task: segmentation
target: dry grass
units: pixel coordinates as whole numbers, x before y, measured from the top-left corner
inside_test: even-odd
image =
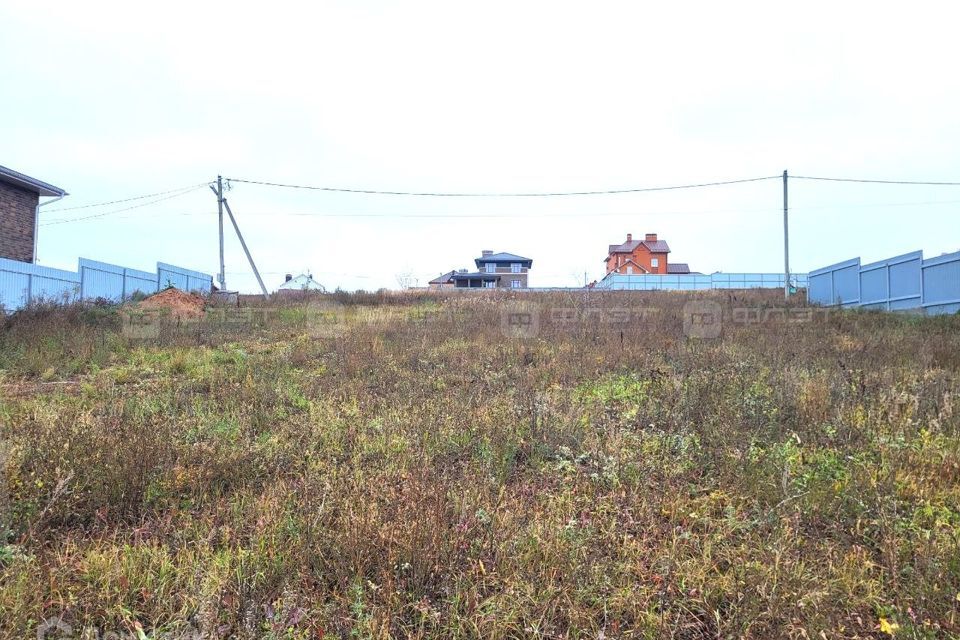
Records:
[[[42,309],[7,319],[0,338],[0,455],[3,461],[0,506],[0,637],[35,637],[38,623],[55,615],[75,626],[151,637],[192,628],[214,637],[273,638],[358,637],[728,638],[945,637],[960,635],[960,320],[839,312],[807,322],[732,322],[734,307],[771,308],[776,294],[697,296],[725,306],[724,334],[718,340],[691,340],[682,331],[681,306],[694,296],[650,293],[461,296],[338,296],[317,321],[316,300],[292,302],[272,313],[235,317],[235,323],[172,324],[147,340],[130,340],[110,310]],[[505,338],[501,314],[516,303],[539,306],[540,329],[531,337]]]

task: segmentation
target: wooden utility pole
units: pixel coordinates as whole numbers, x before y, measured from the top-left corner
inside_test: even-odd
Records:
[[[784,288],[785,299],[789,299],[790,293],[790,277],[789,254],[789,240],[788,217],[788,173],[786,169],[783,172],[783,216],[784,238],[784,273],[785,277]]]

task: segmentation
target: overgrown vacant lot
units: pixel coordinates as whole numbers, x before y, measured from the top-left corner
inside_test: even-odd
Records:
[[[0,339],[3,536],[0,540],[0,637],[35,637],[42,620],[60,617],[74,629],[154,637],[194,630],[219,638],[387,637],[716,638],[957,637],[960,629],[960,317],[922,318],[857,312],[765,314],[741,311],[784,303],[772,295],[648,293],[498,296],[340,296],[343,307],[290,305],[274,313],[162,328],[156,336],[123,330],[115,311],[97,308],[35,309],[7,319]],[[680,307],[693,299],[723,304],[723,335],[715,340],[686,337]],[[517,325],[508,313],[518,301],[540,310]]]

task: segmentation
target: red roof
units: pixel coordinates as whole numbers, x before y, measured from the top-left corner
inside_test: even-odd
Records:
[[[669,253],[670,251],[668,244],[662,240],[651,242],[643,240],[634,240],[618,245],[609,245],[608,254],[619,253],[632,253],[639,245],[643,245],[652,253]]]

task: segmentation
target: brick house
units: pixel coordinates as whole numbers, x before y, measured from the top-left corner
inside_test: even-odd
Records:
[[[528,272],[532,265],[532,259],[509,253],[495,253],[489,250],[483,250],[481,257],[474,259],[478,272],[458,272],[451,275],[457,288],[528,288]]]
[[[668,256],[670,249],[666,241],[659,240],[656,233],[647,233],[644,240],[633,240],[632,234],[627,233],[626,242],[618,245],[609,245],[608,255],[605,261],[607,274],[614,273],[623,275],[666,274],[690,274],[690,269],[686,263],[669,263]]]
[[[0,165],[0,257],[25,262],[34,262],[36,255],[36,229],[41,197],[54,197],[58,199],[68,194],[62,189],[7,168]]]

